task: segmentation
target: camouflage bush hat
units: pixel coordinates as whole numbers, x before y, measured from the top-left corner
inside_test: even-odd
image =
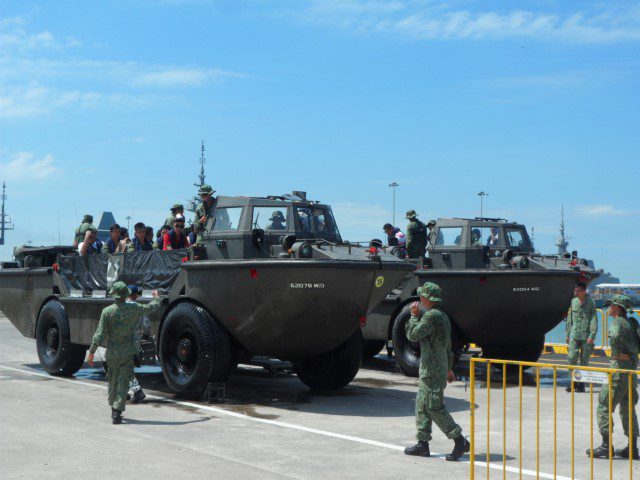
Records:
[[[85,214],[83,218],[82,224],[83,223],[92,223],[93,221],[93,216],[89,214]]]
[[[198,193],[201,195],[202,194],[210,194],[210,195],[216,191],[209,185],[206,184],[201,186]]]
[[[417,289],[417,295],[424,297],[433,302],[442,302],[442,292],[441,287],[434,283],[427,282]]]
[[[111,296],[122,299],[126,298],[131,292],[125,283],[121,281],[119,281],[114,283],[114,284],[109,292]]]
[[[611,300],[611,305],[617,305],[625,309],[625,310],[629,310],[631,308],[632,304],[632,303],[629,297],[625,295],[619,294],[618,295],[614,295]]]
[[[176,203],[169,209],[172,211],[176,210],[180,210],[180,209],[184,210],[184,208],[183,204],[177,203]]]
[[[406,218],[408,219],[412,219],[416,217],[417,217],[417,213],[412,209],[413,210],[408,210],[406,213]]]
[[[272,214],[271,218],[268,220],[273,220],[277,219],[282,220],[284,221],[284,217],[283,213],[279,210],[275,210],[277,211],[273,211]]]

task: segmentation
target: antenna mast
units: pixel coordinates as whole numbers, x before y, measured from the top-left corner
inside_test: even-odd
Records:
[[[11,218],[5,214],[5,202],[7,198],[6,193],[6,186],[4,180],[3,182],[1,199],[0,220],[0,245],[5,245],[5,231],[14,229]]]
[[[194,184],[194,186],[198,187],[202,187],[205,183],[205,173],[204,166],[206,162],[205,155],[204,156],[205,148],[204,143],[202,140],[201,147],[201,156],[199,160],[201,168],[199,176],[199,184]]]
[[[567,252],[567,247],[569,244],[567,237],[565,237],[564,211],[563,205],[562,208],[561,213],[560,236],[555,244],[558,248],[558,255],[561,256],[565,255]]]

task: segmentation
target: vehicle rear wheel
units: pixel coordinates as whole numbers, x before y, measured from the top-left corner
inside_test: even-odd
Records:
[[[495,346],[483,346],[482,349],[483,358],[488,358],[526,362],[537,362],[544,349],[544,337],[539,338],[524,344],[505,345]],[[524,365],[523,371],[531,367],[525,366]],[[514,369],[518,367],[513,366]]]
[[[362,361],[362,335],[359,328],[344,343],[334,350],[327,353],[293,363],[294,369],[301,381],[313,390],[328,391],[340,389],[349,384],[357,374]]]
[[[67,316],[63,306],[56,299],[45,303],[38,317],[36,331],[36,343],[38,356],[43,369],[52,375],[61,376],[73,376],[83,365],[87,348],[81,345],[72,344],[70,340],[70,328]]]
[[[381,340],[365,340],[363,343],[363,359],[369,359],[375,357],[384,347],[387,341]]]
[[[420,346],[419,342],[411,342],[407,339],[406,332],[406,325],[411,317],[410,309],[410,305],[406,305],[395,319],[392,331],[393,349],[397,364],[400,369],[406,376],[417,377],[419,372],[420,354]]]
[[[163,325],[160,337],[160,361],[166,382],[172,389],[178,393],[191,398],[199,398],[205,390],[207,383],[226,381],[229,375],[232,365],[232,360],[229,336],[225,329],[204,309],[191,303],[183,302],[175,306],[168,314]]]

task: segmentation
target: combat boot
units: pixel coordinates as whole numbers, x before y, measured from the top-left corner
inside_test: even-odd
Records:
[[[577,382],[575,385],[574,390],[577,392],[584,393],[585,391],[585,384],[581,382]]]
[[[137,390],[136,390],[133,395],[132,403],[138,403],[145,399],[146,397],[146,395],[141,388]]]
[[[118,410],[112,408],[112,423],[115,424],[121,424],[122,422],[122,412]]]
[[[454,443],[455,442],[453,451],[445,457],[447,461],[458,461],[461,456],[465,453],[470,452],[470,443],[466,438],[460,435],[454,439]]]
[[[593,450],[593,458],[604,458],[609,459],[609,435],[602,435],[602,444],[598,447]],[[587,449],[586,453],[589,457],[591,453],[591,449]],[[611,446],[612,452],[614,452],[613,446]]]
[[[430,452],[429,443],[426,441],[418,441],[417,444],[410,447],[405,448],[404,453],[407,455],[430,457]]]
[[[629,459],[629,445],[623,449],[617,449],[614,451],[615,455],[616,456]],[[632,457],[635,461],[636,460],[640,459],[640,455],[638,451],[637,440],[637,438],[634,438],[633,442],[632,453]]]

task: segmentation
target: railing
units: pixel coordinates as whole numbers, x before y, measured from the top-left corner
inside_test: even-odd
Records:
[[[568,372],[571,386],[571,453],[570,457],[571,479],[575,478],[575,397],[574,382],[589,380],[588,386],[590,411],[589,415],[590,427],[590,447],[589,466],[590,478],[594,479],[594,441],[593,437],[594,398],[594,383],[601,383],[603,388],[609,388],[608,402],[609,447],[609,480],[614,478],[613,458],[612,417],[613,394],[612,389],[612,375],[617,373],[626,374],[628,381],[629,446],[631,451],[634,439],[633,424],[633,380],[640,372],[636,371],[539,363],[472,358],[470,365],[470,479],[474,480],[476,463],[483,466],[483,462],[476,462],[476,441],[479,437],[476,428],[476,414],[486,408],[486,479],[490,478],[491,462],[490,450],[491,442],[491,375],[492,367],[501,367],[502,373],[502,478],[506,479],[507,472],[517,473],[521,479],[524,474],[547,478],[560,478],[558,471],[558,414],[557,384],[559,372]],[[535,470],[523,469],[523,371],[526,366],[534,369],[535,389]],[[519,398],[518,407],[518,467],[507,466],[507,369],[515,373],[517,367]],[[540,415],[541,370],[552,370],[553,416],[546,414],[543,420]],[[540,440],[541,422],[544,422],[544,432],[550,432],[549,423],[552,423],[553,443],[544,441],[544,453],[548,454],[553,448],[553,474],[540,473],[541,445]],[[483,368],[486,364],[486,405],[478,405],[476,413],[476,367]],[[633,460],[629,454],[629,478],[633,479]],[[619,469],[616,469],[616,478],[621,478]],[[603,478],[600,474],[597,478]]]

